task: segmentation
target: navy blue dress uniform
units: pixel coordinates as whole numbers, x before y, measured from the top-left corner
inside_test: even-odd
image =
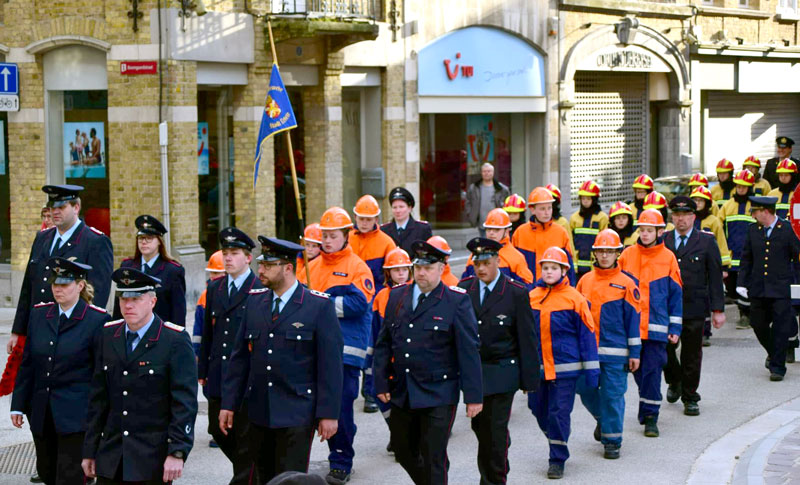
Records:
[[[86,413],[89,401],[89,390],[96,359],[95,349],[100,338],[103,326],[110,319],[105,310],[79,299],[66,314],[57,303],[49,302],[35,305],[30,315],[30,323],[23,357],[16,381],[11,404],[11,413],[24,413],[28,418],[36,449],[38,475],[48,484],[84,484],[84,476],[81,465]],[[77,280],[85,280],[92,267],[60,258],[51,258],[48,262],[50,284],[68,284]]]
[[[206,308],[198,364],[198,378],[206,380],[205,393],[208,399],[209,424],[208,430],[223,452],[233,464],[234,474],[231,484],[249,484],[252,467],[252,461],[247,445],[248,420],[245,413],[240,413],[234,424],[233,430],[226,435],[220,430],[219,421],[223,385],[239,328],[244,315],[246,301],[251,290],[263,288],[261,282],[251,270],[247,267],[248,274],[240,286],[231,288],[234,278],[230,275],[210,282],[206,294]],[[222,249],[241,249],[250,253],[256,245],[251,238],[237,228],[229,227],[220,231],[218,238]]]
[[[529,392],[536,391],[539,383],[540,365],[532,312],[526,287],[512,280],[498,270],[496,279],[487,285],[473,275],[461,281],[458,286],[468,292],[478,323],[483,382],[483,411],[472,419],[471,426],[478,439],[478,465],[482,485],[505,485],[509,468],[507,453],[511,441],[508,426],[514,395],[518,389]],[[497,256],[503,245],[493,240],[484,238],[474,238],[466,244],[472,255],[473,262],[483,261]]]
[[[776,173],[777,165],[781,162],[781,157],[774,157],[766,161],[763,178],[767,180],[772,188],[778,187],[779,183],[778,174]],[[793,139],[783,136],[776,137],[776,145],[780,148],[791,148],[795,143]],[[791,160],[800,165],[800,160],[794,157],[790,157]]]
[[[701,398],[697,391],[700,380],[703,331],[705,322],[712,312],[723,312],[725,303],[721,255],[714,235],[693,227],[687,238],[683,239],[674,231],[667,232],[664,237],[666,247],[674,253],[678,262],[683,286],[683,327],[680,338],[681,352],[679,360],[677,354],[677,344],[667,343],[667,364],[664,370],[665,379],[670,386],[673,397],[668,393],[668,399],[676,399],[680,396],[684,404],[697,403]],[[677,196],[670,201],[670,211],[675,212],[695,212],[697,207],[693,199],[685,196]]]
[[[163,319],[181,326],[185,325],[187,308],[186,296],[185,270],[176,260],[166,259],[158,255],[152,266],[148,266],[141,258],[127,258],[122,261],[120,267],[137,269],[161,280],[161,285],[156,291],[157,301],[153,312]],[[163,238],[167,230],[160,221],[149,215],[142,215],[136,218],[137,236],[147,235],[156,236]],[[113,318],[118,319],[122,317],[119,307],[119,300],[115,299]]]
[[[376,394],[391,393],[390,432],[396,458],[416,484],[446,484],[449,465],[446,449],[459,397],[459,391],[463,391],[465,404],[483,403],[483,392],[477,323],[470,299],[460,287],[448,287],[440,283],[426,295],[420,291],[416,283],[392,289],[387,303],[384,322],[375,346],[373,372]],[[416,241],[413,245],[416,266],[443,263],[447,254],[424,241]]]
[[[35,304],[53,301],[51,286],[48,279],[50,269],[47,261],[52,257],[59,257],[85,263],[93,268],[88,280],[94,288],[94,302],[103,308],[107,304],[111,285],[111,275],[113,268],[113,250],[111,241],[105,234],[78,219],[68,240],[55,239],[59,236],[58,228],[54,227],[38,233],[34,239],[20,292],[17,308],[11,333],[18,335],[26,335],[31,311]],[[48,207],[60,207],[79,198],[79,194],[83,187],[74,185],[47,185],[41,188],[48,196]]]
[[[751,325],[760,343],[768,355],[766,365],[771,373],[770,380],[781,381],[786,372],[786,353],[790,338],[797,333],[797,325],[791,303],[790,285],[795,283],[800,270],[797,263],[800,256],[800,242],[787,221],[776,217],[771,228],[757,223],[750,226],[745,240],[738,280],[738,287],[745,287],[751,302]],[[776,197],[750,196],[752,210],[770,208],[774,211],[777,201]]]
[[[412,245],[417,240],[426,241],[432,236],[432,230],[429,224],[425,221],[418,221],[410,216],[405,226],[400,229],[394,220],[381,225],[381,230],[385,233],[390,236],[397,246],[403,249],[409,254],[413,254]],[[405,202],[412,208],[415,206],[415,200],[411,192],[403,187],[395,187],[390,191],[389,200],[390,204],[396,200],[401,200]]]
[[[277,296],[270,288],[251,289],[243,309],[244,313],[223,385],[222,409],[234,411],[234,424],[239,417],[237,411],[245,407],[250,422],[249,445],[256,466],[258,483],[265,483],[284,471],[307,472],[313,435],[320,419],[339,420],[343,378],[342,355],[344,344],[334,304],[327,294],[313,291],[296,281],[284,295]],[[259,236],[262,248],[259,264],[292,264],[303,247],[287,241]]]
[[[98,356],[91,386],[86,435],[83,450],[83,459],[95,459],[98,483],[140,482],[149,485],[162,484],[164,463],[168,455],[185,460],[193,446],[195,421],[198,408],[197,397],[197,376],[194,353],[190,336],[183,327],[163,320],[153,313],[143,338],[131,331],[124,320],[111,321],[104,325],[101,341],[96,350]],[[119,268],[112,275],[119,297],[130,298],[155,291],[160,283],[158,279],[134,269]]]

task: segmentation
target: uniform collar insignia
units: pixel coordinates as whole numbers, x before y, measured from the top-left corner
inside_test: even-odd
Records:
[[[499,314],[501,315],[497,315],[498,320],[499,319],[503,319],[507,318],[507,316],[503,314]]]

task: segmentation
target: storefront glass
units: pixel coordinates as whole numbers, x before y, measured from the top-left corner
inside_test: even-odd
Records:
[[[495,179],[510,187],[511,179],[511,115],[506,113],[496,114],[424,114],[420,116],[420,149],[421,155],[420,216],[439,229],[468,227],[465,208],[468,185],[480,180],[480,167],[485,163],[491,163],[495,168]]]

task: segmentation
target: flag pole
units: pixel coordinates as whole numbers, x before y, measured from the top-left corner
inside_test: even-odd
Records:
[[[285,133],[292,178],[298,218],[301,226],[301,231],[304,231],[305,227],[300,198],[300,194],[298,182],[291,138],[289,129]],[[269,39],[271,49],[273,64],[278,67],[278,61],[271,25],[271,20],[267,17],[267,23]],[[306,251],[302,251],[306,276],[307,286],[311,289],[311,282],[308,257]],[[302,234],[299,238],[304,245],[305,240]]]

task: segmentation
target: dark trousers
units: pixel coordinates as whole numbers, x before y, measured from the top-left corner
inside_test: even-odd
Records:
[[[84,474],[81,467],[83,442],[85,433],[81,432],[64,434],[58,434],[55,429],[53,419],[48,407],[45,418],[44,428],[41,435],[33,434],[37,460],[36,465],[38,474],[47,485],[84,485]]]
[[[797,325],[794,319],[794,313],[789,299],[757,298],[751,298],[752,311],[751,325],[761,345],[767,351],[769,371],[785,376],[786,370],[785,360],[790,338],[794,336],[797,331]]]
[[[233,465],[233,476],[229,485],[248,485],[253,471],[253,461],[248,449],[247,434],[250,426],[246,408],[235,414],[232,429],[228,431],[228,436],[222,433],[219,426],[219,416],[221,405],[220,399],[214,398],[208,398],[208,430],[223,452]]]
[[[255,463],[255,472],[251,484],[264,485],[277,475],[287,471],[308,472],[310,453],[315,430],[315,426],[304,426],[285,428],[266,428],[251,423],[248,434],[249,446],[253,462]]]
[[[165,485],[165,484],[161,479],[144,481],[122,481],[122,465],[121,461],[114,478],[97,477],[97,485]],[[170,481],[171,482],[166,482],[166,485],[174,483]]]
[[[751,307],[750,300],[739,295],[736,291],[738,276],[738,271],[734,271],[728,270],[728,277],[724,280],[727,296],[736,301],[740,316],[750,316]]]
[[[330,468],[343,470],[349,473],[351,471],[355,452],[353,445],[357,429],[354,419],[354,403],[358,396],[359,390],[359,378],[362,370],[357,367],[345,364],[343,368],[343,381],[341,407],[337,433],[328,440]]]
[[[634,373],[634,378],[639,390],[639,408],[638,417],[640,424],[644,424],[646,417],[653,416],[657,419],[659,414],[662,398],[661,389],[662,371],[667,361],[666,342],[647,340],[642,340],[640,366]]]
[[[700,379],[702,356],[702,344],[705,319],[688,319],[684,318],[680,338],[680,359],[677,354],[677,344],[667,343],[667,363],[664,369],[665,381],[670,385],[682,385],[682,402],[697,402],[701,399],[697,391]]]
[[[481,477],[480,485],[504,485],[510,468],[507,456],[511,441],[508,426],[515,391],[513,392],[484,396],[482,412],[471,420],[471,427],[479,442],[477,461]]]
[[[576,376],[543,381],[536,392],[528,393],[528,405],[537,420],[537,424],[548,439],[549,447],[549,464],[563,464],[569,458],[568,441],[571,431],[571,413],[573,409],[578,380]]]
[[[447,445],[455,416],[456,406],[450,405],[418,409],[410,409],[392,405],[389,421],[392,442],[395,453],[395,457],[416,485],[446,485],[448,481],[449,460],[447,454]]]

